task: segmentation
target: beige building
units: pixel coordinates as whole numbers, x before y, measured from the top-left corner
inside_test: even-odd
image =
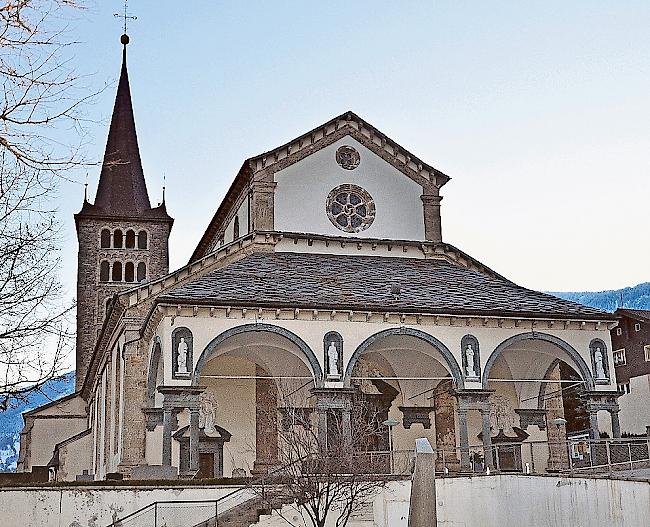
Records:
[[[172,222],[163,205],[151,208],[140,161],[127,74],[126,49],[97,197],[75,216],[79,241],[77,375],[77,393],[26,415],[18,470],[49,464],[57,480],[73,480],[85,471],[97,480],[116,472],[128,477],[222,476],[260,474],[276,464],[277,431],[287,410],[303,411],[326,436],[329,415],[350,419],[351,408],[361,400],[373,405],[381,419],[395,419],[391,438],[387,427],[368,448],[379,451],[412,449],[416,438],[427,437],[451,469],[466,470],[474,461],[472,446],[481,446],[483,467],[518,461],[494,458],[493,442],[522,445],[584,430],[598,438],[599,424],[619,436],[617,394],[609,331],[616,323],[612,315],[518,286],[442,239],[440,190],[451,179],[349,111],[279,147],[245,161],[186,266],[169,274],[167,242]],[[577,387],[585,407],[575,412],[567,403],[567,386]],[[566,429],[549,423],[555,417],[567,417]]]

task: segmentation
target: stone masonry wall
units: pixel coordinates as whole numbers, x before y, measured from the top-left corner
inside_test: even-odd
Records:
[[[105,314],[106,300],[116,293],[135,286],[136,282],[112,282],[100,283],[100,262],[106,260],[110,262],[121,261],[123,265],[128,261],[134,262],[136,267],[138,262],[144,262],[147,267],[146,280],[156,279],[168,273],[169,268],[168,249],[169,225],[143,221],[110,221],[92,218],[79,218],[78,223],[78,243],[77,316],[76,377],[76,389],[82,386],[98,335],[101,329]],[[145,229],[148,233],[148,249],[117,249],[100,247],[100,234],[105,227],[112,232],[116,229],[121,229],[124,234],[129,228],[137,231]]]

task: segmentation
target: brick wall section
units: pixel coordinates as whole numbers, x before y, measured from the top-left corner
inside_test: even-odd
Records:
[[[650,363],[645,360],[644,346],[650,345],[650,321],[638,319],[627,316],[623,316],[619,323],[619,328],[621,328],[621,335],[617,335],[617,328],[611,329],[612,351],[620,350],[625,348],[626,364],[615,366],[616,380],[618,384],[623,384],[628,383],[631,378],[650,374]],[[640,331],[635,331],[635,324],[640,324]]]
[[[168,247],[170,224],[139,220],[117,220],[109,221],[96,218],[77,217],[78,255],[77,304],[76,380],[76,390],[81,389],[96,342],[104,320],[106,299],[123,290],[134,287],[137,283],[100,283],[100,264],[101,260],[121,261],[123,265],[128,261],[139,262],[145,262],[147,266],[147,280],[158,278],[168,273],[169,268]],[[105,227],[112,231],[119,228],[125,233],[130,228],[137,232],[144,229],[148,232],[148,249],[108,249],[100,247],[100,233]]]

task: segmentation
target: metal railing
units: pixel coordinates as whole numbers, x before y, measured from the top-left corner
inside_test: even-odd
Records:
[[[536,441],[517,443],[503,443],[491,445],[493,467],[486,466],[484,445],[472,445],[466,449],[433,449],[436,456],[436,473],[438,477],[464,475],[483,476],[496,473],[525,474],[529,475],[554,473],[571,476],[606,475],[650,467],[650,438],[596,439],[574,439],[560,442]],[[282,485],[281,478],[295,477],[299,474],[318,474],[319,469],[312,459],[304,458],[290,465],[299,464],[299,470],[281,467],[244,485],[235,485],[228,494],[212,500],[189,500],[157,501],[111,523],[108,527],[218,527],[218,520],[232,510],[247,503],[264,504],[267,493],[272,493],[275,485]],[[407,478],[412,475],[415,464],[415,452],[410,450],[361,452],[354,455],[353,460],[340,465],[341,475],[352,465],[354,471],[374,477]]]

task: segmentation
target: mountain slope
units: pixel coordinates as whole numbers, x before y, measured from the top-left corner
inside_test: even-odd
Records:
[[[579,303],[587,306],[601,309],[606,311],[613,312],[619,307],[623,307],[629,309],[635,309],[650,310],[650,282],[646,282],[635,286],[616,290],[609,290],[598,292],[549,292],[554,296]]]
[[[23,427],[22,413],[74,392],[75,383],[74,370],[45,383],[41,390],[29,393],[26,400],[21,402],[14,407],[0,413],[0,472],[15,471],[19,452],[19,435]]]

